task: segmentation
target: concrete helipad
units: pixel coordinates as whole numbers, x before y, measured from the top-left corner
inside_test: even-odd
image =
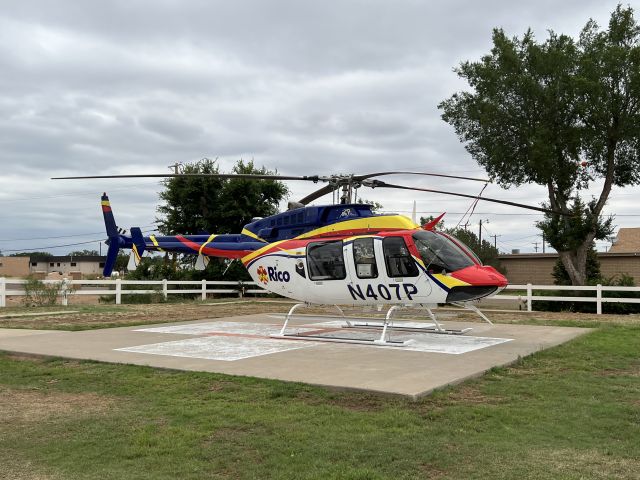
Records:
[[[391,331],[392,340],[411,340],[405,347],[396,347],[322,342],[313,337],[308,340],[281,339],[269,336],[279,332],[284,315],[255,315],[150,326],[116,328],[75,332],[0,329],[0,350],[187,370],[215,372],[301,382],[340,388],[357,389],[418,397],[438,388],[479,375],[493,367],[505,365],[534,352],[560,344],[589,331],[582,328],[453,322],[444,322],[447,328],[461,329],[471,327],[472,331],[464,335],[443,335],[423,332]],[[371,339],[380,336],[380,331],[345,329],[343,321],[335,318],[300,315],[291,321],[289,331],[304,334]],[[394,324],[412,327],[430,325],[426,322],[404,320]]]

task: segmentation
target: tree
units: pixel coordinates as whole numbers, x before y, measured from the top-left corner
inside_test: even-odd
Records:
[[[84,250],[79,250],[70,252],[69,251],[68,256],[98,256],[100,253],[96,250],[82,249]]]
[[[592,244],[587,253],[586,268],[587,283],[592,284],[602,283],[603,279],[600,268],[600,263],[597,256],[597,252],[595,248],[595,244]],[[554,266],[552,274],[555,280],[554,283],[557,285],[571,285],[571,280],[561,260],[559,258]]]
[[[463,62],[457,70],[458,75],[467,80],[474,91],[457,93],[439,105],[443,112],[442,118],[452,125],[474,159],[504,188],[531,183],[546,186],[548,194],[548,206],[557,213],[547,214],[537,225],[544,233],[549,244],[556,249],[573,285],[583,285],[587,279],[586,264],[588,252],[594,240],[606,238],[613,231],[612,218],[605,219],[601,214],[613,187],[640,184],[640,29],[634,18],[632,9],[618,6],[612,14],[607,30],[601,31],[593,20],[589,21],[583,29],[578,40],[551,32],[544,43],[537,43],[530,30],[521,38],[508,38],[501,29],[493,30],[493,49],[478,62]],[[603,182],[598,197],[584,202],[579,193],[596,181]]]
[[[255,217],[264,217],[277,213],[279,203],[288,193],[287,187],[279,181],[269,180],[225,179],[210,177],[175,177],[164,181],[164,189],[159,196],[165,203],[157,208],[161,216],[158,220],[159,230],[164,234],[196,234],[205,232],[226,233],[240,233],[243,227]],[[184,166],[181,173],[220,173],[216,160],[205,159]],[[253,161],[245,163],[240,159],[233,168],[233,173],[246,174],[273,174],[264,168],[255,168]]]
[[[48,252],[42,252],[34,251],[32,252],[20,252],[14,253],[9,256],[14,257],[22,257],[43,258],[48,258],[53,256],[54,255]]]
[[[376,212],[380,211],[384,208],[382,204],[378,202],[369,200],[364,198],[358,198],[356,202],[356,203],[361,204],[366,204],[371,205],[371,211]]]

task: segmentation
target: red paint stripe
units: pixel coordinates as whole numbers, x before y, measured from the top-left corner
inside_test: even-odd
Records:
[[[204,247],[201,253],[205,255],[219,257],[235,259],[243,257],[254,251],[244,250],[227,250],[210,247]],[[180,235],[176,235],[175,238],[182,243],[196,252],[200,252],[201,244],[191,241]],[[167,249],[165,246],[161,248]]]

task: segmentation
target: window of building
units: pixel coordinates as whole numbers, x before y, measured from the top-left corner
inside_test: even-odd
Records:
[[[59,261],[57,264],[58,267],[61,265]]]
[[[75,267],[76,266],[76,262],[71,262],[70,265],[71,267]]]
[[[378,274],[374,249],[374,238],[358,238],[353,243],[353,250],[356,273],[359,278],[376,278]]]
[[[102,268],[106,265],[105,264],[104,262],[100,262],[99,265],[100,268]]]
[[[312,280],[336,280],[346,278],[346,272],[342,244],[341,240],[332,242],[314,243],[308,246],[307,251],[307,256],[309,271],[309,278]]]
[[[53,261],[52,263],[51,261],[49,264],[50,267],[53,267],[54,265]]]
[[[403,238],[401,237],[388,237],[383,240],[383,248],[388,276],[393,278],[400,277],[413,277],[418,276],[418,269],[414,260],[409,251]]]
[[[3,267],[3,263],[1,261],[0,263],[0,267]]]
[[[31,266],[36,267],[37,266],[37,262],[31,262]]]

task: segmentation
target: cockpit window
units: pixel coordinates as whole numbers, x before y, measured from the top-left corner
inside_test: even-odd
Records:
[[[430,231],[421,231],[413,234],[414,242],[427,270],[436,273],[447,273],[475,265],[475,264],[465,252],[449,238],[441,234]]]
[[[474,259],[477,264],[482,265],[482,261],[480,259],[472,249],[458,238],[442,232],[438,232],[439,235],[442,235],[451,240],[459,247],[463,249],[466,254]]]

